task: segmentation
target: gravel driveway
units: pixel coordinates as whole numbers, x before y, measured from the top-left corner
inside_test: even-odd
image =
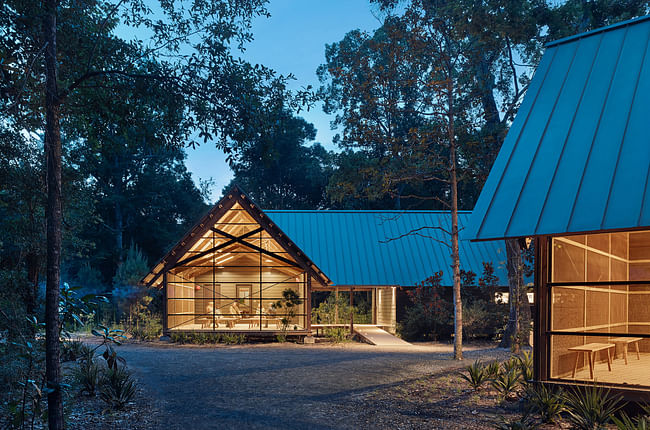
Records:
[[[354,343],[337,345],[264,344],[260,345],[201,347],[154,344],[124,344],[119,351],[127,360],[128,366],[135,371],[146,393],[156,400],[161,413],[160,421],[166,429],[308,429],[360,428],[349,409],[342,406],[372,390],[436,372],[451,371],[480,357],[485,360],[508,356],[507,351],[488,347],[470,347],[465,350],[466,360],[462,363],[451,360],[451,347],[447,345],[429,345],[394,348],[384,348]]]

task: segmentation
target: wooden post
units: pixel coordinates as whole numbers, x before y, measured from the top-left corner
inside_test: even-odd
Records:
[[[353,297],[353,293],[354,291],[352,287],[350,287],[350,334],[353,335],[354,333],[354,325],[353,314],[354,316],[353,309],[353,304],[354,302]]]
[[[168,293],[167,274],[166,270],[163,274],[163,316],[162,320],[163,328],[163,335],[168,335]]]
[[[335,319],[334,324],[338,324],[339,322],[339,309],[338,304],[339,294],[339,290],[337,286],[335,289]]]
[[[373,324],[377,324],[377,292],[376,288],[371,289],[372,316],[372,322]]]
[[[306,273],[303,275],[307,277],[306,289],[305,294],[306,297],[305,302],[306,323],[306,327],[307,331],[311,334],[311,311],[312,307],[311,290],[312,286],[311,281],[311,275]]]

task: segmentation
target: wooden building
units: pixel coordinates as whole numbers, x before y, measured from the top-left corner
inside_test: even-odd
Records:
[[[313,291],[325,291],[355,297],[351,292],[366,292],[371,304],[371,324],[394,333],[396,325],[397,288],[416,285],[437,271],[444,271],[443,282],[451,286],[449,250],[442,244],[446,237],[435,226],[449,227],[450,213],[435,211],[306,211],[261,210],[239,187],[233,187],[199,222],[152,270],[143,280],[143,284],[162,288],[164,293],[163,332],[167,334],[176,331],[242,332],[273,335],[285,330],[294,335],[308,335],[315,326],[311,320]],[[493,261],[497,275],[505,284],[507,277],[500,261],[504,260],[503,242],[472,243],[464,240],[461,244],[462,267],[481,275],[483,261]],[[467,221],[470,212],[462,212],[459,217],[461,224]],[[407,234],[423,227],[432,230],[422,234]],[[350,329],[354,321],[340,321]]]
[[[594,383],[619,389],[629,398],[650,398],[650,291],[650,135],[647,128],[650,115],[650,17],[644,17],[549,43],[476,206],[465,238],[479,240],[532,237],[536,248],[535,292],[537,307],[534,338],[535,377],[538,381],[569,385]]]

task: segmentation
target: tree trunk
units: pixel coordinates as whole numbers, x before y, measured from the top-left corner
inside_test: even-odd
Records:
[[[461,286],[460,271],[459,248],[458,213],[458,198],[455,130],[453,104],[453,88],[450,78],[450,83],[448,87],[449,127],[448,132],[450,148],[450,175],[451,197],[451,216],[452,220],[451,231],[453,279],[454,313],[454,360],[463,360],[462,349],[462,309]]]
[[[499,347],[510,348],[515,353],[519,352],[521,346],[528,344],[527,334],[529,333],[530,319],[530,308],[523,277],[523,267],[522,250],[519,239],[508,239],[506,243],[507,267],[509,286],[509,305],[510,309],[508,322]]]
[[[46,237],[47,243],[46,276],[46,373],[47,385],[51,390],[48,394],[48,420],[50,429],[58,430],[64,428],[59,343],[59,297],[60,275],[62,210],[61,187],[61,172],[62,158],[60,128],[60,103],[58,98],[56,37],[57,33],[57,0],[46,0],[43,27],[43,39],[46,44],[45,55],[45,151],[47,171]]]

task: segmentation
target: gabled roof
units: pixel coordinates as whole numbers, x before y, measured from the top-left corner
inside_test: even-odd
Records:
[[[264,211],[325,272],[335,285],[414,286],[438,271],[443,271],[443,285],[452,285],[451,266],[451,251],[448,245],[449,237],[442,229],[449,231],[451,223],[450,211],[306,211],[268,210]],[[461,269],[475,272],[479,277],[483,272],[483,262],[491,262],[500,281],[499,285],[508,285],[505,267],[506,254],[504,242],[487,242],[473,243],[462,239],[460,243]],[[459,227],[466,225],[471,212],[459,212]]]
[[[332,283],[329,279],[285,233],[259,208],[251,200],[238,186],[234,186],[159,262],[142,280],[142,284],[150,286],[159,284],[162,273],[172,268],[205,234],[209,232],[218,221],[230,210],[235,206],[246,211],[261,228],[270,234],[277,244],[283,248],[300,267],[315,278],[317,282],[326,285]]]
[[[502,147],[474,210],[470,226],[463,237],[478,240],[484,240],[526,236],[643,228],[650,226],[650,192],[648,183],[650,171],[650,58],[648,41],[650,37],[650,15],[548,44],[522,104]]]

